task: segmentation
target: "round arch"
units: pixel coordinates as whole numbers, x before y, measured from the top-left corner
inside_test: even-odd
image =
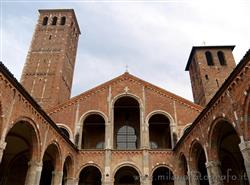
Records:
[[[142,175],[139,169],[134,164],[130,163],[124,163],[117,166],[116,167],[112,175],[113,180],[114,178],[114,183],[115,185],[124,184],[139,184],[141,183],[141,179]]]
[[[152,185],[158,185],[163,184],[170,185],[174,185],[174,173],[173,168],[172,168],[168,165],[164,164],[160,164],[156,166],[152,169],[151,173]]]
[[[239,145],[241,141],[239,133],[235,127],[227,119],[223,118],[219,118],[214,121],[210,131],[208,139],[209,143],[209,153],[210,160],[217,161],[220,163],[220,168],[222,176],[227,176],[227,180],[223,179],[224,183],[229,184],[233,184],[237,185],[244,184],[248,184],[247,178],[245,178],[246,171],[242,154],[240,150]],[[227,172],[230,171],[230,174]],[[238,177],[234,179],[234,177]]]
[[[73,158],[71,154],[70,154],[66,156],[63,163],[63,174],[62,185],[66,185],[68,184],[68,180],[69,178],[73,178],[74,176],[74,162]]]
[[[143,104],[141,98],[135,95],[136,94],[128,93],[122,93],[120,94],[119,94],[114,97],[113,98],[111,101],[112,109],[114,109],[114,106],[117,100],[119,100],[121,98],[125,97],[129,97],[134,99],[138,102],[140,110],[142,107],[143,109]]]
[[[177,135],[173,130],[172,124],[174,121],[171,115],[165,111],[159,110],[155,110],[148,114],[146,118],[146,124],[148,128],[149,140],[149,147],[152,149],[158,149],[156,148],[163,149],[169,149],[173,148],[175,144],[175,139],[177,143]]]
[[[79,132],[80,133],[79,144],[80,148],[91,149],[104,149],[105,145],[105,143],[106,127],[108,118],[107,117],[103,112],[96,110],[90,110],[82,115],[80,119],[81,123],[79,124],[81,124]],[[86,122],[88,119],[89,122],[94,124],[87,124]]]
[[[11,184],[15,185],[20,184],[24,184],[26,180],[25,178],[28,172],[28,163],[31,161],[39,161],[39,154],[40,150],[39,135],[36,131],[36,127],[34,127],[34,122],[30,119],[22,117],[24,118],[17,119],[11,127],[5,129],[6,135],[4,136],[4,140],[6,143],[6,147],[3,153],[3,157],[0,166],[0,181],[4,184]]]
[[[59,128],[63,128],[64,129],[68,132],[69,136],[69,138],[72,142],[73,140],[73,134],[71,130],[66,124],[60,123],[56,123],[56,124]]]
[[[11,130],[12,129],[18,124],[23,122],[24,123],[32,127],[32,128],[35,133],[35,140],[33,144],[35,147],[32,151],[32,160],[36,160],[38,161],[40,160],[41,148],[41,140],[40,133],[38,127],[38,126],[31,118],[23,116],[19,117],[13,121],[15,123],[10,125],[12,126],[6,128],[6,129],[3,134],[4,134],[3,137],[5,141],[6,139],[6,137]]]
[[[244,101],[244,108],[243,113],[244,115],[243,128],[244,126],[243,131],[243,135],[245,138],[245,140],[249,140],[250,138],[250,131],[249,133],[250,128],[249,124],[250,120],[250,87],[247,88],[249,89],[245,91],[246,93],[246,97]]]
[[[148,123],[151,117],[157,114],[161,114],[165,116],[169,119],[170,123],[171,124],[175,124],[175,122],[172,116],[167,112],[163,110],[155,110],[151,112],[147,115],[145,121],[146,119],[147,126],[148,124]]]
[[[95,114],[96,114],[100,116],[104,119],[105,123],[106,126],[108,119],[108,118],[104,112],[97,110],[90,110],[88,111],[83,114],[82,115],[79,120],[79,124],[80,123],[82,124],[79,126],[83,127],[84,120],[89,116]]]
[[[131,95],[132,94],[127,94],[125,95],[119,95],[114,98],[115,101],[112,102],[112,115],[111,120],[112,124],[111,125],[112,135],[113,137],[112,144],[114,148],[124,150],[128,150],[139,149],[142,145],[142,114],[141,107],[140,103],[136,97]]]
[[[83,183],[85,182],[81,182],[85,180],[88,181],[98,181],[97,185],[101,185],[102,180],[103,178],[103,174],[101,169],[97,164],[93,163],[88,163],[84,165],[83,165],[77,173],[77,177],[79,178],[79,183],[85,184]],[[88,175],[88,179],[83,176],[85,176],[85,174],[81,174],[86,170],[89,170]],[[91,182],[88,184],[92,184]],[[82,175],[83,177],[81,177]]]
[[[138,173],[140,177],[142,177],[142,173],[140,169],[139,170],[139,166],[138,168],[135,163],[129,162],[123,162],[121,163],[120,163],[115,166],[113,171],[111,177],[114,178],[116,173],[117,173],[117,171],[123,167],[126,167],[127,166],[135,169]]]
[[[54,140],[50,141],[46,146],[46,149],[44,150],[42,154],[42,158],[43,158],[46,152],[49,147],[53,146],[57,149],[56,150],[58,156],[56,158],[55,165],[55,169],[61,169],[59,168],[63,165],[62,160],[62,152],[61,148],[59,144],[56,140]]]

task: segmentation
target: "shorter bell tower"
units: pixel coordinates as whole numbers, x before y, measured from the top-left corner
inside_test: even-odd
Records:
[[[194,46],[191,51],[185,71],[189,71],[191,81],[194,100],[195,103],[204,106],[208,103],[218,90],[236,66],[234,58],[232,52],[235,46],[230,45],[228,46]]]
[[[26,89],[44,109],[48,109],[66,101],[70,98],[76,55],[78,42],[80,31],[75,14],[73,9],[44,9],[39,11],[40,15],[37,23],[30,48],[27,56],[26,61],[21,78],[21,83]]]

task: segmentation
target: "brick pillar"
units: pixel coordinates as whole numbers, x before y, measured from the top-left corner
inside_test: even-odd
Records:
[[[28,169],[25,181],[25,185],[38,185],[40,184],[40,180],[42,171],[42,163],[41,163],[34,161],[30,161],[28,164]]]
[[[62,183],[63,175],[63,171],[53,171],[52,174],[52,181],[51,185],[61,185]]]
[[[220,166],[220,162],[218,161],[210,161],[206,163],[207,172],[208,174],[209,184],[214,185],[223,185],[222,176],[222,174]]]
[[[7,143],[3,141],[0,141],[0,163],[1,163],[4,151],[6,147]]]
[[[193,170],[188,172],[189,176],[189,184],[192,185],[200,185],[199,179],[200,177],[200,172],[198,171]]]
[[[239,145],[239,147],[241,151],[244,161],[244,163],[248,179],[249,185],[250,183],[250,141],[242,141]]]

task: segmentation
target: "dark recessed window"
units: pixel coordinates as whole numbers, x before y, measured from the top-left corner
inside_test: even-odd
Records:
[[[208,51],[206,52],[205,53],[207,61],[207,63],[209,66],[213,66],[214,64],[211,52]]]
[[[205,76],[206,80],[209,80],[209,78],[207,74]]]
[[[136,142],[137,138],[136,136],[135,129],[133,127],[125,125],[126,126],[121,127],[118,131],[117,136],[117,149],[136,149]]]
[[[226,62],[224,54],[222,51],[218,51],[220,52],[217,52],[217,55],[219,59],[219,61],[222,66],[226,65]]]
[[[64,15],[61,19],[60,25],[65,25],[66,21],[66,17]]]
[[[57,17],[53,17],[52,21],[52,25],[56,25],[57,23]]]
[[[44,17],[43,20],[42,26],[43,25],[47,25],[48,23],[48,17]]]

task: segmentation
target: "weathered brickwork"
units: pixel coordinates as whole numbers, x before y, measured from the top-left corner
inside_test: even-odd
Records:
[[[210,71],[202,62],[198,66],[204,70],[197,75],[190,74],[200,79],[201,87],[192,88],[197,95],[197,88],[203,92],[201,104],[207,104],[204,108],[134,76],[127,72],[112,80],[70,99],[64,94],[57,100],[48,102],[38,101],[43,87],[35,82],[39,79],[36,66],[36,59],[43,61],[43,52],[36,54],[33,48],[49,46],[39,36],[33,40],[22,78],[22,85],[16,80],[4,65],[0,63],[0,184],[24,185],[41,185],[45,184],[60,185],[103,184],[107,185],[118,184],[154,184],[196,185],[249,184],[250,174],[250,130],[249,126],[250,116],[250,50],[235,68],[231,50],[221,46],[213,46],[211,52],[217,54],[218,50],[225,52],[225,58],[227,62],[226,70],[218,78],[220,86],[215,88],[213,84],[205,84],[203,77],[206,71],[211,80],[215,77],[214,70]],[[48,22],[55,15],[59,17],[65,16],[68,25],[67,19],[77,21],[70,10],[42,10],[38,22],[42,25],[44,16],[48,15]],[[202,47],[190,55],[196,57],[195,61],[205,61],[204,48]],[[62,80],[55,81],[59,88],[65,89]],[[52,69],[56,75],[61,69],[56,65]],[[51,58],[65,56],[64,52],[60,54],[52,54]],[[33,81],[28,77],[27,73],[36,73]],[[64,74],[72,81],[72,72]],[[55,47],[68,45],[59,41]],[[45,78],[50,84],[52,79],[47,74]],[[194,73],[191,62],[189,67],[190,73]],[[47,90],[53,100],[54,92]],[[54,31],[47,28],[47,34]],[[41,44],[36,46],[38,37]],[[62,59],[57,61],[64,63],[66,61]],[[38,25],[35,32],[40,32]],[[68,55],[75,55],[76,47],[74,52]],[[218,58],[213,60],[218,64]],[[175,179],[166,179],[167,176]],[[206,88],[212,88],[211,92]],[[45,56],[50,58],[50,54]]]

